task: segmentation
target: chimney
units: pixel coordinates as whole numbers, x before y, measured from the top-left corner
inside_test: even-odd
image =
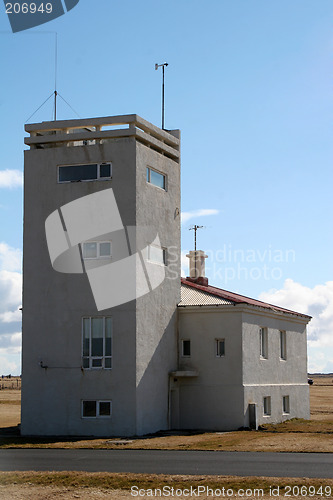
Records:
[[[186,278],[187,280],[200,285],[204,286],[208,286],[208,279],[205,275],[205,259],[208,257],[203,250],[199,250],[195,251],[191,251],[185,256],[189,258],[189,266],[190,276]]]

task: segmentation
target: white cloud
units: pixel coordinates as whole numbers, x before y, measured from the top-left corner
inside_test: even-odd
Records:
[[[0,242],[0,270],[11,271],[20,271],[22,266],[22,250],[11,247],[4,242]]]
[[[199,217],[213,215],[217,215],[220,211],[216,209],[200,209],[196,210],[187,212],[182,212],[181,215],[181,223],[183,224],[187,222],[191,219],[195,217]]]
[[[4,170],[0,170],[0,188],[9,188],[22,187],[23,185],[23,174],[22,172],[18,170],[13,170],[8,169]]]
[[[270,303],[312,316],[312,319],[308,326],[309,366],[310,371],[315,372],[326,371],[333,367],[333,280],[321,285],[317,285],[313,288],[306,287],[300,284],[295,282],[291,279],[287,279],[284,284],[283,288],[279,290],[273,290],[260,294],[260,299]]]
[[[5,357],[0,356],[0,375],[6,375],[10,374],[15,375],[20,374],[20,372],[19,363],[14,360],[13,361]]]
[[[12,311],[14,313],[20,307],[22,294],[22,276],[19,272],[0,271],[0,314],[2,315]],[[8,315],[6,321],[8,323]],[[4,318],[1,320],[4,321]]]

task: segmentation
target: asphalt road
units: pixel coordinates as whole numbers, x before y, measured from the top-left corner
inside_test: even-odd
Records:
[[[181,474],[255,476],[288,477],[333,478],[333,454],[325,453],[281,453],[190,451],[129,450],[88,450],[34,449],[1,449],[0,454],[0,471],[61,471],[116,472]]]

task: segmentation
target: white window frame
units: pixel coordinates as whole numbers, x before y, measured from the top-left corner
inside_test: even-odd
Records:
[[[215,351],[216,357],[221,358],[221,357],[225,357],[225,339],[219,338],[217,339],[215,339]],[[220,350],[219,346],[221,342],[222,344],[223,342],[223,354],[219,354]]]
[[[183,357],[190,358],[191,356],[191,340],[189,339],[182,339],[181,342],[181,356]],[[190,354],[184,354],[184,344],[185,342],[189,342]]]
[[[82,367],[85,370],[102,370],[100,369],[110,370],[112,369],[113,347],[113,330],[112,317],[110,316],[100,317],[102,316],[84,316],[82,320],[81,351]],[[92,356],[91,351],[92,351],[91,328],[91,319],[103,319],[103,356]],[[105,351],[106,329],[106,319],[111,319],[111,355],[106,355]],[[84,356],[84,320],[89,319],[89,356]],[[101,366],[93,366],[93,360],[101,360]],[[110,358],[110,367],[105,367],[105,360]],[[89,366],[85,367],[84,362],[87,358]]]
[[[110,162],[104,162],[100,163],[94,162],[89,163],[70,164],[62,165],[58,165],[57,172],[57,179],[58,183],[65,184],[63,183],[88,182],[111,180],[112,178],[112,163]],[[64,181],[60,180],[60,168],[67,167],[85,166],[88,165],[97,165],[97,178],[95,179],[72,180],[66,180]],[[101,177],[100,174],[100,167],[105,165],[109,165],[110,167],[110,176],[106,177]]]
[[[108,400],[104,399],[105,400],[98,400],[86,399],[81,401],[81,417],[85,419],[94,419],[98,418],[103,419],[107,419],[111,418],[112,414],[112,400]],[[96,404],[96,415],[94,416],[86,416],[83,414],[84,410],[84,403],[87,402],[95,402]],[[100,415],[100,404],[103,403],[110,403],[110,415]]]
[[[284,395],[282,399],[282,410],[284,415],[289,415],[290,413],[290,399],[289,395]]]
[[[155,187],[163,191],[167,191],[167,175],[155,169],[148,166],[147,165],[146,172],[146,182],[150,185]],[[151,182],[151,171],[152,171],[162,176],[164,180],[164,187],[161,187]]]
[[[99,260],[110,259],[112,256],[112,242],[110,241],[86,241],[81,243],[82,255],[83,259],[86,260]],[[84,254],[84,245],[86,244],[90,244],[92,243],[96,243],[97,252],[97,256],[95,257],[85,257]],[[100,245],[104,243],[109,243],[110,245],[110,255],[106,256],[101,256],[100,253]]]
[[[265,396],[263,399],[263,415],[266,416],[271,416],[271,396]]]
[[[287,346],[286,331],[282,330],[279,330],[280,344],[280,360],[281,360],[285,361],[287,358]]]
[[[147,260],[152,263],[155,264],[162,266],[167,266],[167,250],[165,247],[161,247],[156,245],[150,244],[152,245],[148,245],[148,256]],[[151,249],[152,247],[158,249],[162,251],[163,261],[164,262],[160,262],[152,259],[151,256]]]
[[[268,328],[266,327],[260,327],[259,331],[260,345],[260,358],[263,359],[268,359]]]

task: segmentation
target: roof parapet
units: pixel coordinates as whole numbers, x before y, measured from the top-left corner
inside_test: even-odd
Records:
[[[44,149],[52,147],[81,146],[87,146],[105,143],[116,139],[128,137],[134,137],[140,142],[166,156],[179,163],[180,157],[180,130],[167,131],[163,130],[147,121],[135,114],[130,115],[124,115],[82,119],[52,121],[25,125],[25,131],[29,133],[31,137],[25,137],[24,142],[32,149]]]

